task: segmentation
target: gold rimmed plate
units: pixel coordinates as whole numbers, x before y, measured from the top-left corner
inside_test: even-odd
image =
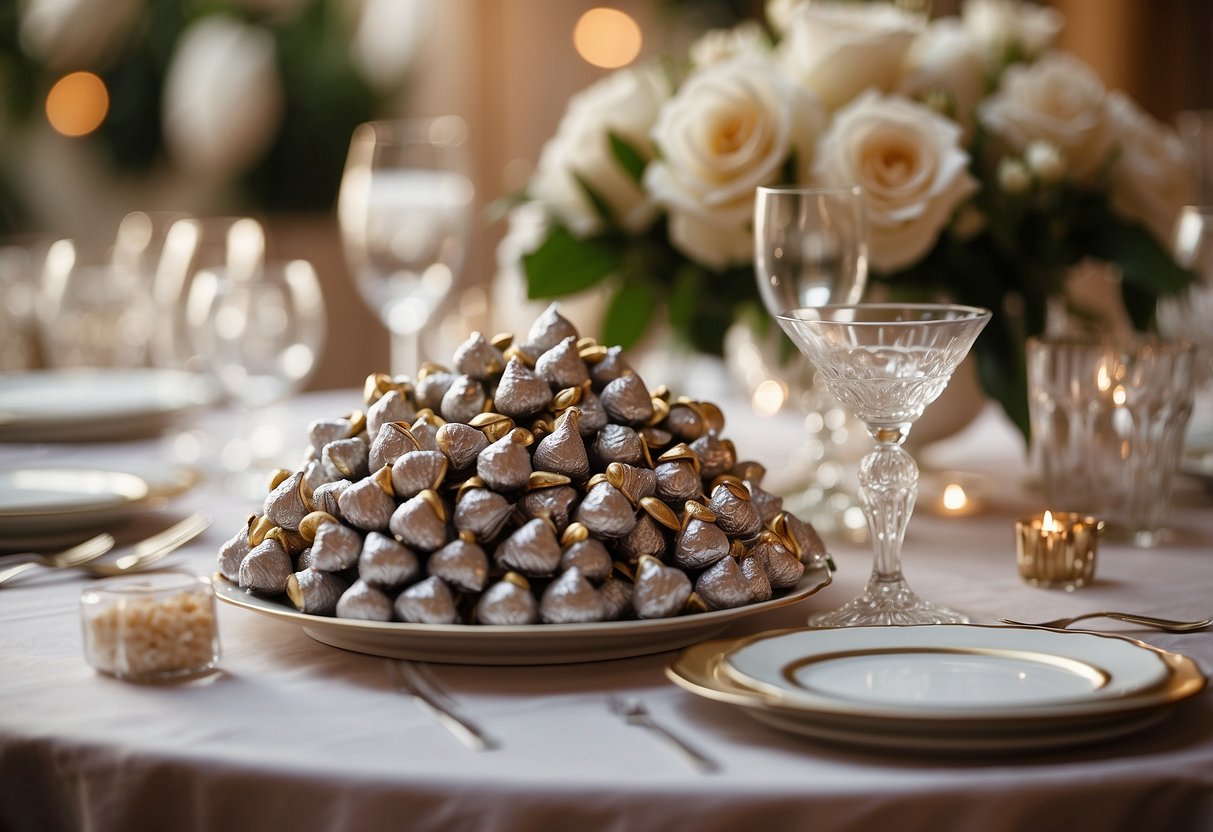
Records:
[[[739,682],[724,668],[728,654],[745,644],[766,637],[773,638],[803,630],[786,630],[750,638],[707,641],[688,648],[667,668],[667,676],[679,686],[699,696],[738,707],[755,719],[779,730],[823,740],[871,748],[949,753],[997,751],[1031,751],[1069,746],[1113,738],[1142,729],[1162,718],[1172,706],[1204,689],[1206,680],[1192,659],[1125,639],[1126,643],[1153,654],[1165,666],[1165,678],[1155,686],[1121,696],[1078,700],[998,712],[978,709],[931,709],[910,717],[891,713],[885,707],[841,709],[829,706],[819,708],[783,700]],[[987,627],[982,629],[1008,630],[1013,628]],[[1080,637],[1085,633],[1061,634]]]
[[[573,624],[541,624],[516,626],[460,625],[435,625],[366,621],[318,616],[297,612],[282,596],[269,598],[249,593],[217,575],[213,582],[215,593],[222,601],[257,613],[296,623],[313,639],[343,649],[385,657],[462,664],[509,665],[557,664],[607,660],[675,650],[718,634],[732,623],[808,598],[830,583],[829,571],[824,569],[808,570],[797,585],[770,600],[737,608],[659,619]]]

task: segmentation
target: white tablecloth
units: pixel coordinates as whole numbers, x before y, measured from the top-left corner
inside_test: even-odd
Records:
[[[77,598],[88,579],[55,573],[0,591],[0,830],[475,829],[479,830],[796,828],[816,830],[1213,829],[1213,703],[1207,690],[1146,732],[1114,742],[1047,754],[961,759],[852,750],[775,733],[724,705],[699,699],[667,682],[662,673],[672,654],[590,664],[504,668],[434,665],[435,673],[468,712],[503,743],[499,749],[479,754],[466,749],[388,683],[382,660],[318,644],[293,625],[220,604],[222,672],[186,685],[136,685],[96,674],[82,661]],[[1026,587],[1015,574],[1012,518],[1044,507],[1025,490],[1021,443],[992,409],[955,441],[930,449],[926,464],[986,474],[991,488],[984,513],[945,520],[920,507],[904,549],[907,578],[922,594],[988,622],[999,616],[1032,620],[1105,607],[1187,618],[1208,615],[1213,604],[1213,523],[1209,497],[1193,482],[1180,483],[1174,515],[1177,540],[1150,551],[1104,541],[1095,585],[1072,594]],[[197,507],[213,513],[215,525],[175,560],[200,574],[213,571],[215,550],[257,505],[213,479],[121,532],[133,538]],[[170,457],[165,439],[100,445],[0,445],[0,466],[67,464],[112,465]],[[840,604],[858,591],[871,565],[867,548],[829,540],[840,569],[833,585],[803,604],[749,620],[730,633],[799,625],[809,611]],[[624,725],[605,705],[608,691],[640,695],[658,720],[690,738],[724,766],[720,774],[699,774],[648,732]],[[797,430],[792,420],[743,420],[734,408],[729,432],[742,452],[777,471]],[[307,420],[338,414],[357,404],[357,393],[304,396],[279,416],[289,436],[300,443]],[[1127,629],[1147,642],[1194,656],[1206,674],[1213,672],[1213,632],[1177,635]],[[232,429],[221,413],[200,422],[217,437]]]

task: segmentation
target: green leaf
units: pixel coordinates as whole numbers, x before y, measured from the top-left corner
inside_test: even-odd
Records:
[[[604,316],[603,327],[603,339],[605,343],[629,347],[636,343],[645,333],[652,319],[655,302],[654,292],[647,283],[636,281],[624,281],[610,299]]]
[[[689,336],[697,300],[703,291],[706,280],[706,273],[700,268],[688,263],[676,271],[668,302],[668,313],[671,324],[678,331]]]
[[[602,238],[577,239],[563,226],[555,225],[541,246],[533,252],[522,257],[522,263],[527,281],[528,298],[533,299],[559,296],[577,292],[595,285],[609,275],[618,272],[622,261],[621,251]]]
[[[1187,287],[1194,278],[1193,273],[1176,263],[1164,247],[1142,226],[1110,218],[1091,237],[1091,254],[1119,265],[1124,281],[1142,291],[1155,295],[1175,293]]]
[[[591,184],[578,173],[574,172],[573,175],[579,186],[601,220],[608,226],[615,226],[613,211],[610,206]]]
[[[632,180],[638,185],[642,184],[643,176],[647,161],[642,153],[618,133],[612,130],[608,132],[609,143],[614,157]]]

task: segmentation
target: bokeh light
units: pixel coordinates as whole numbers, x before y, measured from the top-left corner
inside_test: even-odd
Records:
[[[83,136],[95,131],[103,122],[109,110],[109,94],[103,81],[96,74],[81,71],[68,74],[57,81],[48,93],[46,101],[46,115],[51,126],[62,135],[73,137]]]
[[[636,21],[626,13],[613,8],[599,7],[586,11],[579,19],[574,28],[573,41],[577,53],[590,64],[601,68],[614,69],[628,65],[639,55],[643,40],[641,30]]]

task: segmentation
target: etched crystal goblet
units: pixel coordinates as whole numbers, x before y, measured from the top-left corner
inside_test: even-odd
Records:
[[[897,624],[965,623],[965,615],[921,599],[909,588],[901,569],[901,547],[917,496],[918,468],[912,456],[902,447],[913,424],[946,387],[950,378],[992,315],[987,309],[945,304],[854,304],[795,309],[776,318],[783,329],[814,366],[828,389],[866,426],[877,447],[859,462],[860,498],[874,546],[874,568],[863,594],[838,609],[810,616],[808,625],[818,627]]]

